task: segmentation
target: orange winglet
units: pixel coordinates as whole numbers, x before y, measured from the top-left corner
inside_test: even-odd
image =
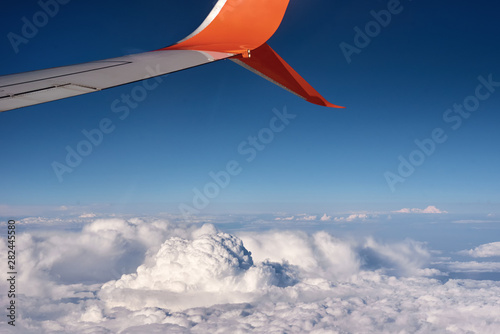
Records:
[[[238,54],[252,50],[258,47],[267,41],[275,32],[278,28],[283,18],[290,0],[219,0],[209,15],[198,29],[184,39],[177,43],[161,50],[195,50],[224,52]]]
[[[251,57],[244,57],[240,55],[232,58],[233,61],[257,74],[274,83],[284,88],[301,97],[311,103],[323,106],[337,108],[345,108],[333,104],[329,102],[324,98],[304,79],[288,64],[266,43],[251,52]]]
[[[266,43],[279,27],[288,6],[290,0],[218,0],[213,9],[203,23],[191,34],[177,43],[160,50],[188,50],[224,52],[235,56],[231,60],[312,103],[326,107],[343,108],[327,101],[272,49]]]

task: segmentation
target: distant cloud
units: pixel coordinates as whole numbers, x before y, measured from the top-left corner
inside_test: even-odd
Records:
[[[314,215],[301,214],[297,216],[283,217],[279,217],[275,218],[275,221],[314,221],[318,220],[318,216]],[[333,218],[325,214],[319,219],[319,220],[325,222],[329,221]]]
[[[308,215],[301,217],[297,218],[298,220],[309,221],[313,221],[317,220],[317,216],[315,215],[306,216]]]
[[[326,213],[319,219],[324,222],[329,221],[331,221],[332,217],[327,215]]]
[[[28,218],[23,218],[16,222],[23,225],[25,224],[29,225],[30,224],[38,225],[37,224],[48,226],[53,225],[58,225],[66,223],[66,220],[59,218],[54,218],[34,217],[26,217]]]
[[[453,221],[453,223],[458,224],[477,224],[494,223],[498,223],[498,221],[492,220],[487,220],[473,219],[471,220],[459,220]]]
[[[357,220],[366,221],[370,216],[370,215],[363,213],[361,214],[352,214],[346,217],[336,217],[335,216],[334,221],[339,222],[352,222]]]
[[[292,217],[278,217],[274,219],[277,221],[291,221],[295,219],[295,216],[290,216]]]
[[[78,217],[80,218],[94,218],[98,215],[91,213],[86,213],[88,214],[83,214]]]
[[[69,217],[77,218],[81,215],[91,212],[101,212],[101,214],[107,213],[106,216],[110,215],[111,206],[106,204],[97,204],[82,206],[83,205],[71,206],[55,206],[45,205],[47,206],[40,205],[36,206],[30,205],[9,205],[0,203],[0,215],[4,216],[19,217],[44,217],[44,219],[55,216],[68,218]]]
[[[470,250],[466,250],[459,252],[460,254],[464,255],[468,255],[472,257],[478,258],[495,257],[500,257],[500,242],[493,242],[495,243],[484,244]]]
[[[31,216],[44,215],[61,211],[61,207],[43,206],[38,206],[16,205],[12,205],[0,204],[0,212],[2,216],[22,217]]]
[[[443,211],[434,206],[428,206],[428,207],[424,209],[415,208],[409,209],[411,208],[404,208],[400,210],[396,211],[392,211],[395,213],[403,213],[410,214],[408,213],[425,214],[443,214],[448,213],[447,211]]]

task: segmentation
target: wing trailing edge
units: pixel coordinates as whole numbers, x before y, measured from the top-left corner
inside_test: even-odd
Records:
[[[322,106],[337,108],[345,108],[333,104],[329,102],[323,97],[302,77],[287,63],[266,43],[251,52],[251,57],[244,57],[240,55],[230,58],[234,62],[246,68],[260,76],[293,93],[311,103]]]

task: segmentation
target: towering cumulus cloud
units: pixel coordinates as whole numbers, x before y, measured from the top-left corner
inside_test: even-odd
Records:
[[[7,325],[4,319],[0,320],[1,333],[317,333],[497,333],[500,328],[500,282],[491,281],[461,280],[446,279],[446,274],[432,267],[432,254],[424,244],[410,240],[385,244],[370,238],[355,240],[341,239],[325,232],[307,233],[295,231],[266,231],[233,235],[219,231],[213,225],[185,226],[158,220],[101,219],[87,225],[77,232],[46,232],[19,235],[19,261],[22,265],[22,273],[19,278],[19,316],[14,329]],[[4,240],[0,243],[0,254],[6,255],[6,244]],[[0,304],[5,305],[8,299],[2,294]],[[480,248],[490,254],[491,245]],[[7,284],[1,280],[0,287],[4,292]]]
[[[193,307],[224,303],[231,303],[250,302],[273,286],[282,286],[292,282],[294,273],[281,264],[265,262],[254,265],[250,252],[243,245],[242,241],[237,237],[224,233],[216,231],[212,225],[205,225],[199,230],[194,231],[192,241],[176,237],[170,239],[163,243],[157,253],[151,254],[135,273],[128,275],[123,275],[119,280],[106,283],[98,296],[111,308],[116,307],[123,307],[133,310],[138,310],[149,307],[153,307],[177,310]]]

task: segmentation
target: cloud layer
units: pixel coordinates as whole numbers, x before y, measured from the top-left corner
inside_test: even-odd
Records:
[[[500,242],[495,242],[493,243],[492,243],[481,245],[473,249],[460,252],[462,254],[471,256],[477,258],[498,257],[500,256]]]
[[[19,278],[19,314],[15,331],[3,321],[0,325],[10,333],[187,333],[226,332],[257,333],[350,333],[373,332],[464,333],[496,333],[500,328],[500,282],[465,280],[437,280],[446,274],[431,267],[432,254],[423,243],[407,240],[396,243],[382,243],[372,238],[358,240],[340,239],[326,232],[306,233],[295,231],[271,231],[233,235],[219,231],[212,225],[184,226],[159,220],[124,219],[101,219],[87,225],[79,232],[46,232],[19,235],[19,261],[22,265]],[[478,265],[468,262],[451,264],[457,270],[477,269]],[[1,260],[5,264],[6,245],[3,238],[0,244]],[[0,296],[0,304],[7,305],[6,296]],[[492,261],[488,268],[500,270]],[[475,248],[481,250],[492,248],[485,245]],[[4,291],[5,283],[1,281],[0,288]]]
[[[424,209],[414,208],[404,208],[400,210],[396,211],[393,212],[397,213],[408,213],[427,214],[444,214],[448,212],[439,209],[435,206],[428,206],[428,207]]]

